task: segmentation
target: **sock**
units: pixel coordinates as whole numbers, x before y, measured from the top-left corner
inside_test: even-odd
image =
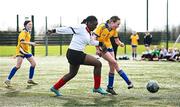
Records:
[[[124,79],[127,84],[130,85],[131,83],[127,76],[123,70],[119,70],[119,72],[118,72],[120,76]]]
[[[53,87],[57,90],[60,88],[66,83],[63,79],[62,77]]]
[[[10,73],[8,77],[8,80],[12,80],[11,79],[15,74],[18,69],[15,67],[14,66]]]
[[[108,86],[106,87],[110,88],[113,88],[114,78],[114,73],[109,73],[109,75]]]
[[[134,58],[134,53],[132,53],[132,57]]]
[[[97,75],[94,75],[94,89],[98,89],[100,86],[101,80],[101,76]]]
[[[34,69],[36,68],[31,66],[29,72],[29,79],[32,79],[34,74]]]
[[[135,59],[137,57],[137,53],[135,53]]]

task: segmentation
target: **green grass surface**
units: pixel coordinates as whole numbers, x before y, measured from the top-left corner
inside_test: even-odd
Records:
[[[15,55],[15,48],[17,47],[13,46],[0,46],[0,56],[11,56]],[[48,46],[48,56],[58,56],[60,55],[60,51],[61,47],[59,46]],[[45,48],[46,50],[45,46],[36,46],[35,49],[35,55],[38,56],[45,56]],[[93,54],[97,53],[94,51],[96,51],[94,46],[88,46],[85,48],[85,52],[90,53],[88,54]],[[137,51],[139,55],[140,54],[144,51],[145,51],[145,49],[144,45],[140,45],[137,47]],[[123,47],[118,47],[118,51],[117,54],[119,55],[123,55],[125,53],[125,49],[124,47],[122,48]],[[126,54],[130,55],[131,53],[131,47],[132,46],[128,45],[126,47]],[[65,45],[63,46],[62,47],[62,55],[65,55],[66,51],[68,47],[69,46]],[[174,45],[171,43],[170,42],[169,47],[171,47]],[[177,44],[176,47],[179,48],[180,48],[180,44]],[[163,42],[161,45],[165,45]],[[150,47],[153,48],[153,46]]]
[[[109,106],[126,107],[180,107],[180,101],[180,66],[179,62],[163,62],[155,61],[157,62],[139,61],[133,61],[129,60],[125,61],[118,61],[118,62],[131,79],[133,81],[135,88],[128,90],[127,86],[121,77],[116,73],[115,78],[114,88],[118,94],[117,96],[113,96],[109,95],[106,96],[95,93],[92,93],[93,83],[93,67],[87,66],[81,66],[79,71],[75,78],[67,83],[67,84],[59,90],[64,95],[61,97],[54,97],[53,93],[48,90],[61,77],[68,72],[68,64],[66,58],[63,56],[55,57],[35,57],[37,64],[34,80],[40,84],[35,86],[30,86],[26,83],[28,78],[29,64],[25,59],[23,64],[16,74],[12,80],[13,88],[6,88],[3,82],[7,77],[10,71],[15,64],[16,60],[9,57],[0,57],[0,107],[49,107],[53,107],[70,106],[68,107],[77,106],[100,106],[105,107],[103,106],[111,107]],[[149,80],[157,80],[160,87],[160,89],[158,92],[153,94],[148,92],[146,89],[146,85]],[[107,82],[107,75],[109,70],[107,62],[102,59],[99,60],[103,63],[102,72],[102,80],[101,87],[106,88]]]
[[[14,46],[0,46],[0,56],[11,56],[15,55],[15,53],[16,47]],[[51,56],[56,56],[60,55],[60,46],[48,46],[48,55]],[[38,56],[45,56],[45,48],[46,50],[45,46],[36,46],[35,49],[35,55]],[[90,54],[95,54],[96,52],[96,50],[94,46],[87,46],[85,50],[85,52],[89,53]],[[137,49],[138,54],[141,54],[145,49],[146,48],[142,45],[139,45]],[[120,47],[118,47],[118,53],[119,55],[123,55],[124,53],[124,49],[126,48],[122,47],[124,48]],[[68,46],[62,46],[62,55],[65,55],[67,50]],[[128,45],[127,44],[126,49],[127,54],[131,54],[131,47],[132,46]]]

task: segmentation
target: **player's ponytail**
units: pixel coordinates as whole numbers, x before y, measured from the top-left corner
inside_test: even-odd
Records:
[[[86,23],[86,19],[84,19],[81,23],[81,24],[85,24]]]
[[[110,20],[107,20],[106,23],[109,23]]]

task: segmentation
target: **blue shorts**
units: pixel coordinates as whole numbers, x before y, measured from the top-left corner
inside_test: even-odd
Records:
[[[16,57],[29,58],[33,56],[32,54],[25,54],[21,55],[17,55]]]
[[[114,52],[113,48],[107,48],[107,51],[110,52]]]

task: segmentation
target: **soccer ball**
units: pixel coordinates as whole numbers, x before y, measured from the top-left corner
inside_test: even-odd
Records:
[[[153,80],[150,80],[146,86],[146,87],[149,92],[154,93],[158,92],[159,88],[159,86],[157,82]]]

